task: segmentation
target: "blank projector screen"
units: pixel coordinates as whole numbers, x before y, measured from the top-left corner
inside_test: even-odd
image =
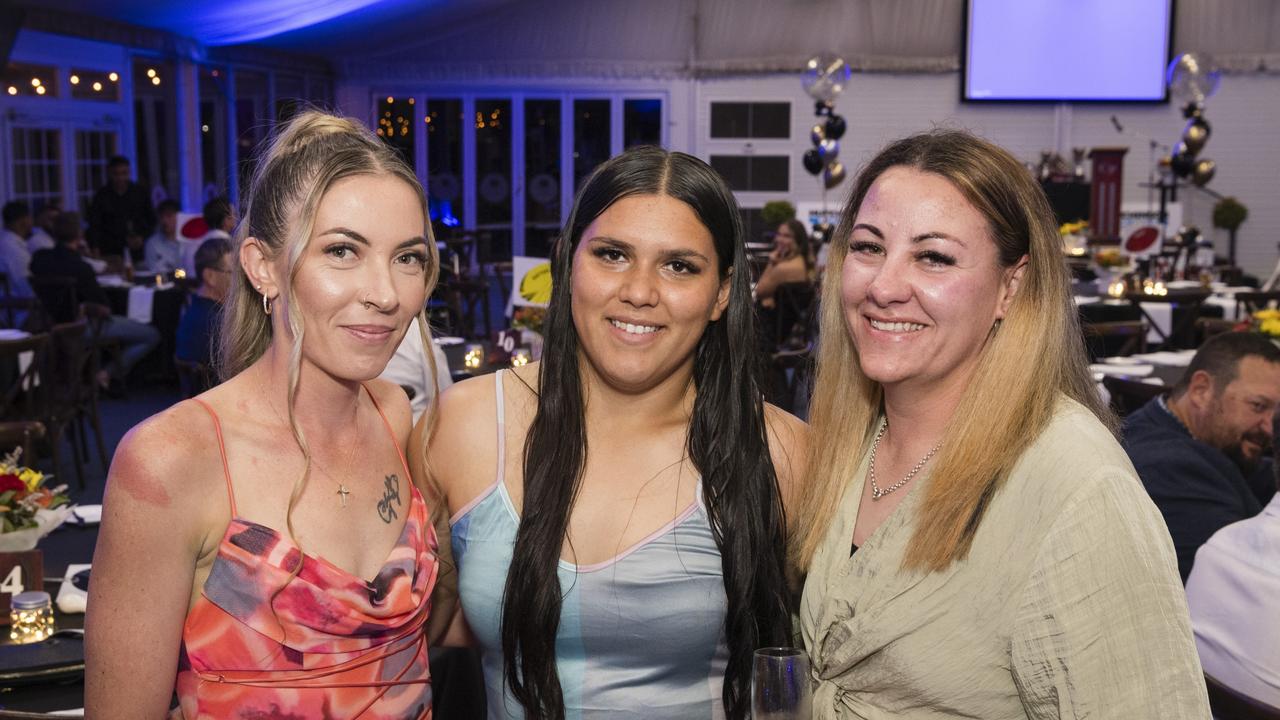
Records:
[[[965,58],[963,73],[963,99],[970,101],[1057,101],[1164,102],[1167,98],[1163,75],[1169,61],[1172,0],[968,0]]]

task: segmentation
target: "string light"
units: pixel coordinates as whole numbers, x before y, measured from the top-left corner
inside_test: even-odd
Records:
[[[75,74],[72,74],[69,79],[71,84],[75,85],[79,85],[80,80],[79,76]]]
[[[119,77],[116,72],[112,72],[108,74],[108,79],[112,82],[118,81]]]
[[[13,95],[17,95],[18,91],[17,87],[13,86],[9,86],[8,89],[8,94]]]
[[[392,96],[388,96],[386,100],[387,103],[390,104],[394,102],[394,98]]]
[[[101,91],[103,86],[102,86],[101,82],[99,82],[95,81],[92,85],[92,89],[96,92],[97,91]]]
[[[41,80],[34,76],[31,80],[32,87],[41,87]]]
[[[153,68],[148,68],[146,73],[149,78],[155,78],[157,74],[156,70]]]
[[[35,88],[36,92],[40,95],[44,95],[46,93],[46,89],[44,86],[40,86]]]
[[[156,86],[160,85],[161,81],[159,77],[152,77],[151,81],[153,85],[157,85]]]
[[[201,130],[202,128],[202,132],[207,133],[209,132],[209,127],[207,124],[203,124]]]

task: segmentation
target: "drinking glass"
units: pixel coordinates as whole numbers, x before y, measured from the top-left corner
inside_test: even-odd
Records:
[[[752,720],[811,720],[812,689],[808,657],[804,649],[787,647],[760,648],[755,651],[753,660],[752,693]]]

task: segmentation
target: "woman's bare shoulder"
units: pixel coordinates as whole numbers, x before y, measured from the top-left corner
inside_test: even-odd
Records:
[[[207,509],[210,494],[223,485],[224,472],[221,458],[219,433],[209,413],[195,401],[187,400],[178,403],[144,421],[130,430],[119,443],[109,470],[105,504],[123,503],[126,495],[131,504],[141,509],[150,507],[169,513]]]
[[[769,403],[765,403],[765,422],[769,446],[780,488],[787,506],[792,508],[798,490],[802,484],[809,439],[809,425],[790,413]]]

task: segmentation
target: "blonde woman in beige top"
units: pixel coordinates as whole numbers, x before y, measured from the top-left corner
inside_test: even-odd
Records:
[[[846,207],[824,282],[817,384],[813,394],[811,480],[797,519],[796,562],[808,571],[800,610],[802,630],[816,681],[815,718],[1209,718],[1207,700],[1168,532],[1111,431],[1114,420],[1100,402],[1089,378],[1052,214],[1043,195],[1018,161],[1002,149],[965,133],[940,131],[898,140],[865,168]]]

